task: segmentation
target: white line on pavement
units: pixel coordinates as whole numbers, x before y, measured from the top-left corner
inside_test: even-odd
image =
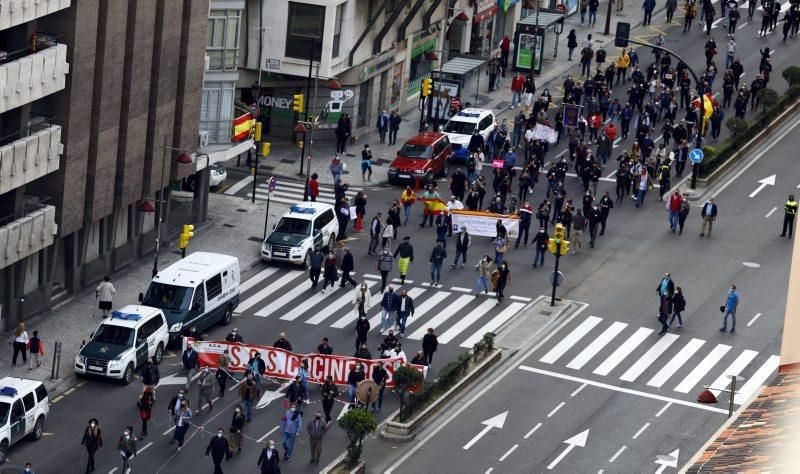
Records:
[[[519,301],[528,302],[532,301],[532,299],[528,297],[516,296],[510,296],[510,298],[508,299]]]
[[[531,372],[581,383],[586,383],[589,385],[638,396],[664,401],[670,401],[676,404],[727,415],[727,410],[699,404],[700,403],[691,402],[636,390],[625,388],[568,375],[522,365],[518,367],[521,370]]]
[[[553,416],[557,411],[565,405],[565,402],[560,402],[547,416],[548,418]]]
[[[765,218],[769,218],[777,209],[777,207],[773,207],[765,216]]]
[[[461,292],[470,293],[472,290],[468,288],[458,287],[451,287],[450,289],[453,291],[457,291]]]
[[[747,327],[749,327],[760,317],[762,313],[758,313],[747,323]]]
[[[368,274],[363,274],[364,279],[365,278],[376,279],[380,280],[381,278],[381,276],[380,275]]]
[[[491,473],[493,470],[493,468],[489,468],[485,473],[486,474],[491,474]]]
[[[633,439],[635,440],[636,439],[650,426],[650,423],[649,422],[641,427],[632,438]]]
[[[584,383],[569,396],[572,397],[573,397],[579,393],[582,389],[586,387],[587,385],[588,384]]]
[[[516,444],[510,448],[503,456],[499,458],[499,462],[502,462],[512,453],[520,446],[517,444]]]
[[[225,190],[224,194],[229,195],[235,195],[239,191],[249,184],[251,184],[253,180],[253,176],[246,176],[226,190]]]
[[[136,454],[137,455],[141,454],[142,452],[154,444],[155,443],[151,441],[146,445],[140,449],[138,451]]]
[[[524,437],[524,439],[527,439],[537,431],[542,425],[542,423],[540,422],[529,431]]]
[[[278,430],[280,426],[278,425],[273,428],[256,441],[259,443],[260,443],[269,436],[277,430]]]
[[[672,402],[669,402],[654,416],[658,417],[666,411],[672,404]]]
[[[118,468],[114,467],[116,468],[111,469],[109,472],[109,474],[114,474],[116,472]]]
[[[624,452],[627,447],[628,446],[624,445],[609,459],[610,460],[607,462],[612,463],[618,458],[618,456]]]

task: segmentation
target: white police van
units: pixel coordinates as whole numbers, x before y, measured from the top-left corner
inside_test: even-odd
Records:
[[[132,381],[135,369],[146,362],[148,357],[152,357],[155,364],[159,364],[169,341],[168,325],[164,314],[160,309],[146,306],[129,305],[112,312],[110,318],[103,321],[91,335],[91,340],[81,348],[75,359],[74,370],[78,377],[93,375],[115,379],[126,385]]]
[[[38,440],[42,437],[45,420],[49,413],[49,400],[47,391],[42,382],[33,380],[9,377],[0,379],[0,465],[6,461],[9,448],[27,435],[34,440]]]
[[[492,111],[487,109],[473,108],[467,108],[460,111],[445,124],[442,130],[447,135],[452,147],[452,154],[450,157],[450,163],[465,163],[468,157],[468,146],[471,138],[476,129],[486,142],[495,123],[495,117]]]
[[[228,255],[204,252],[195,252],[180,260],[158,273],[151,282],[146,293],[140,295],[140,302],[145,305],[162,310],[168,323],[170,343],[177,343],[192,325],[200,332],[216,324],[228,325],[231,321],[233,312],[239,303],[240,268],[238,258]]]
[[[263,262],[276,261],[283,261],[309,268],[311,253],[316,245],[322,248],[333,248],[339,231],[339,225],[335,215],[334,205],[318,202],[303,202],[291,206],[274,227],[273,231],[262,244],[261,257]]]

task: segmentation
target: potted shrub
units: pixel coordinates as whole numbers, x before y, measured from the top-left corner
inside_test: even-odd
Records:
[[[395,383],[395,391],[399,397],[400,405],[400,421],[403,421],[404,406],[406,395],[408,391],[420,385],[423,381],[423,374],[418,370],[412,367],[404,365],[401,365],[395,372],[392,377],[392,378]]]
[[[377,427],[376,417],[366,409],[355,408],[350,410],[338,421],[339,425],[346,433],[350,442],[347,448],[347,463],[350,468],[355,467],[358,463],[362,450],[362,444],[364,437],[373,432]]]

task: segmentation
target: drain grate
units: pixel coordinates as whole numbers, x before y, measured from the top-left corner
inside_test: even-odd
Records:
[[[248,210],[239,208],[235,210],[238,212],[248,212],[246,211]]]
[[[236,227],[234,226],[236,225],[225,223],[227,224],[223,224],[223,227],[232,228]]]
[[[248,241],[257,242],[262,242],[263,239],[261,238],[256,236],[252,236],[247,239]]]

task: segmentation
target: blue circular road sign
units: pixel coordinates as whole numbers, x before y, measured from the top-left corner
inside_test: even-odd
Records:
[[[689,153],[689,158],[692,163],[697,164],[701,163],[703,161],[704,155],[703,151],[702,150],[698,148],[693,148]]]

